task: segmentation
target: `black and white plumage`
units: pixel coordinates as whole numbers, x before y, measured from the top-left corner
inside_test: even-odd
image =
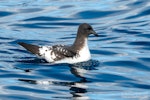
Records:
[[[90,34],[94,34],[95,36],[99,36],[98,35],[89,24],[85,23],[84,23],[80,25],[77,32],[77,36],[73,44],[74,45],[69,46],[63,45],[45,46],[38,46],[34,45],[21,42],[17,43],[19,44],[32,53],[35,54],[40,57],[45,59],[47,61],[51,63],[67,63],[71,64],[80,62],[87,61],[91,58],[90,52],[88,46],[88,37]]]

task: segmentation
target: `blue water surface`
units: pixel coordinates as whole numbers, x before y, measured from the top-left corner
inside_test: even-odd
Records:
[[[0,100],[72,100],[144,100],[150,100],[150,27],[150,0],[0,0]],[[16,43],[21,41],[38,45],[42,45],[65,44],[70,45],[75,39],[78,25],[85,22],[91,24],[96,32],[101,36],[99,37],[95,37],[91,35],[89,38],[89,46],[92,56],[92,60],[83,63],[71,65],[65,64],[51,65],[39,59],[34,55],[31,54]]]

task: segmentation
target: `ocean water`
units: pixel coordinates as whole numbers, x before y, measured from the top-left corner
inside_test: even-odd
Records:
[[[0,100],[150,100],[150,0],[0,0]],[[88,42],[92,57],[90,61],[78,64],[72,65],[65,64],[51,65],[39,59],[35,55],[34,56],[16,43],[21,41],[32,44],[41,45],[65,44],[70,45],[75,40],[78,25],[85,22],[91,24],[96,32],[101,36],[99,37],[95,37],[91,35]]]

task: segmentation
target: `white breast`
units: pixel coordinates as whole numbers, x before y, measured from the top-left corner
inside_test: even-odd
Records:
[[[79,60],[82,61],[86,61],[90,59],[91,57],[90,52],[88,46],[88,44],[86,42],[84,46],[79,52],[79,56],[80,54]]]

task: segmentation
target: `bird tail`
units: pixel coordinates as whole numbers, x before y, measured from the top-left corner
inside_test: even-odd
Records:
[[[40,47],[35,45],[29,44],[22,42],[18,42],[18,44],[22,46],[27,50],[34,54],[40,55],[39,54],[39,49]]]

